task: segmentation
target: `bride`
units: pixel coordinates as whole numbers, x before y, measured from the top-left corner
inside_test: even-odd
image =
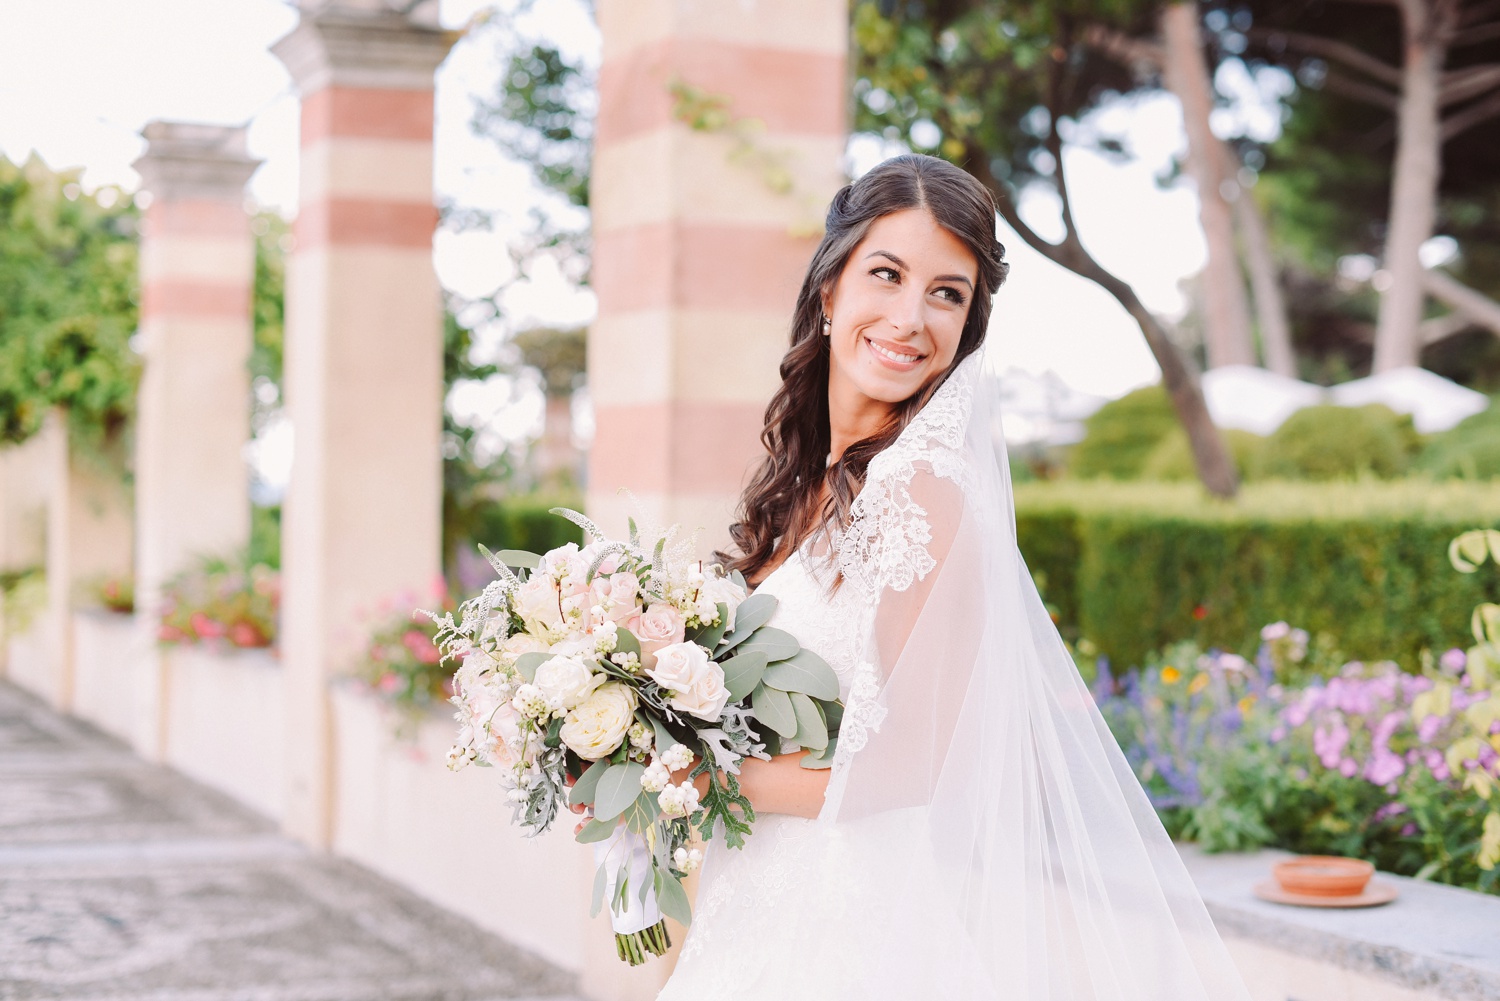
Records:
[[[1182,864],[1094,705],[1031,582],[1015,543],[1013,506],[1003,447],[988,411],[981,352],[994,295],[1009,269],[995,235],[995,203],[979,182],[943,160],[912,154],[884,162],[836,196],[796,305],[792,338],[762,436],[768,454],[742,499],[729,565],[781,600],[774,623],[826,658],[839,675],[845,709],[832,769],[806,770],[798,752],[744,762],[740,782],[760,816],[744,850],[712,852],[703,872],[692,929],[660,1001],[887,999],[1221,1001],[1248,997]]]

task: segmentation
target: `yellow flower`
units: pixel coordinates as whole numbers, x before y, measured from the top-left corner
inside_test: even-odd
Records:
[[[1257,701],[1257,696],[1253,694],[1249,694],[1240,699],[1237,703],[1240,713],[1247,717]]]
[[[1170,685],[1175,684],[1180,681],[1182,676],[1180,671],[1173,666],[1169,665],[1163,668],[1161,672],[1161,679],[1164,684]]]
[[[1197,694],[1204,690],[1210,683],[1210,676],[1206,673],[1198,673],[1189,684],[1188,689],[1190,694]]]

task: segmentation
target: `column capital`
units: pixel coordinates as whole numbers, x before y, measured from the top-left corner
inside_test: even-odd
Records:
[[[169,199],[199,198],[230,201],[237,204],[242,200],[245,185],[262,161],[249,155],[246,148],[246,126],[227,126],[155,120],[148,123],[141,133],[148,143],[146,151],[132,165],[141,176],[145,188],[158,198]]]
[[[431,89],[433,74],[461,33],[439,28],[423,13],[402,14],[388,9],[373,9],[345,0],[311,9],[305,6],[298,26],[271,46],[271,50],[289,70],[300,93],[305,97],[330,86],[402,90]]]

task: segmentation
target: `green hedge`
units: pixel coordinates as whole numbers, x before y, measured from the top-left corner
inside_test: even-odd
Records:
[[[1500,526],[1500,485],[1404,483],[1252,484],[1231,504],[1207,500],[1196,487],[1155,484],[1036,484],[1017,487],[1017,527],[1020,547],[1066,635],[1088,638],[1119,667],[1139,664],[1148,652],[1182,640],[1253,655],[1261,626],[1280,620],[1332,637],[1347,657],[1396,660],[1414,668],[1419,652],[1467,644],[1469,616],[1475,603],[1495,599],[1480,576],[1459,575],[1449,565],[1445,554],[1451,537],[1471,527]]]
[[[475,516],[474,541],[496,551],[503,549],[517,549],[540,553],[572,542],[583,544],[583,532],[566,519],[550,513],[551,508],[561,506],[581,510],[582,504],[578,497],[518,495],[484,506]]]

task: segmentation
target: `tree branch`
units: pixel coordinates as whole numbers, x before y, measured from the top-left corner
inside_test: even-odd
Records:
[[[1473,323],[1485,327],[1500,336],[1500,303],[1465,285],[1440,270],[1432,269],[1423,272],[1423,288],[1427,293],[1468,318]]]
[[[1289,49],[1338,63],[1395,87],[1400,87],[1402,83],[1401,70],[1347,43],[1306,34],[1265,29],[1254,29],[1248,34],[1253,39],[1270,43],[1274,40],[1279,40]]]
[[[1419,327],[1421,342],[1424,346],[1430,345],[1449,338],[1473,326],[1473,322],[1462,313],[1455,311],[1439,317],[1424,320]]]
[[[1398,96],[1375,86],[1346,78],[1330,71],[1324,79],[1324,86],[1331,92],[1377,106],[1394,112],[1398,110],[1399,104]]]
[[[1155,73],[1161,73],[1165,64],[1165,56],[1162,46],[1153,42],[1135,38],[1117,30],[1098,24],[1090,24],[1084,30],[1083,41],[1088,46],[1133,70],[1144,67]]]
[[[1500,91],[1484,100],[1474,103],[1454,114],[1442,124],[1440,139],[1445,143],[1472,127],[1482,123],[1500,114]]]
[[[1450,48],[1459,48],[1490,41],[1500,37],[1500,21],[1479,25],[1471,29],[1465,29],[1462,35],[1450,42]]]
[[[1466,31],[1476,24],[1491,16],[1500,12],[1500,0],[1489,0],[1477,4],[1461,14],[1458,26]]]
[[[1500,85],[1500,65],[1491,64],[1471,67],[1445,74],[1446,79],[1441,86],[1439,100],[1441,106],[1446,106],[1479,96]]]

